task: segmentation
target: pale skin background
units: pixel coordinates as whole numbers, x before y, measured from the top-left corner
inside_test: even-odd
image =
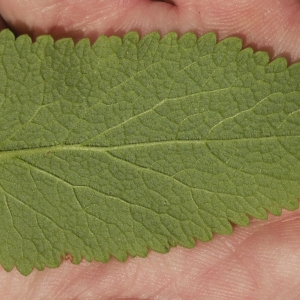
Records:
[[[162,255],[150,251],[147,258],[129,258],[125,264],[112,259],[109,263],[88,263],[84,261],[79,265],[73,265],[68,261],[64,261],[59,269],[46,269],[41,272],[35,270],[26,278],[14,270],[9,273],[0,268],[0,291],[1,299],[132,299],[179,299],[208,299],[213,300],[234,299],[273,299],[300,299],[300,210],[292,212],[284,211],[281,217],[270,216],[268,221],[252,220],[250,226],[244,228],[236,227],[232,236],[215,236],[211,242],[205,243],[198,242],[196,247],[189,250],[179,247],[171,249],[170,253]],[[163,34],[174,30],[180,34],[191,31],[199,35],[214,30],[220,39],[229,36],[238,36],[243,38],[245,45],[268,51],[272,57],[285,56],[290,63],[300,60],[300,1],[288,0],[174,0],[174,4],[143,0],[0,0],[1,28],[8,26],[17,34],[28,33],[34,38],[44,33],[49,33],[57,39],[63,37],[73,37],[75,41],[83,37],[89,37],[93,42],[99,34],[120,35],[130,30],[136,30],[142,35],[154,30]]]

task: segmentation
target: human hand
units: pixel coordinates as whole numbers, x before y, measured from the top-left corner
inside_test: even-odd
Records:
[[[2,299],[298,299],[300,294],[298,265],[300,261],[300,242],[297,237],[300,231],[300,210],[293,212],[284,212],[281,217],[272,217],[267,221],[253,220],[250,226],[243,228],[236,228],[232,236],[215,236],[211,242],[205,243],[198,242],[194,249],[173,248],[168,254],[162,255],[150,251],[147,258],[129,258],[126,263],[120,263],[113,259],[105,264],[95,262],[91,263],[83,262],[77,266],[66,261],[57,269],[46,269],[41,272],[35,270],[25,278],[15,270],[8,273],[0,271],[0,292]],[[121,35],[130,30],[136,30],[142,35],[155,30],[163,34],[174,30],[180,34],[191,31],[199,35],[212,30],[218,34],[219,39],[229,36],[238,36],[255,49],[266,50],[272,57],[285,56],[290,63],[300,59],[300,9],[300,4],[290,0],[268,1],[246,0],[217,1],[201,0],[179,0],[173,5],[156,1],[142,0],[114,0],[110,1],[96,0],[79,0],[75,1],[59,0],[36,0],[10,1],[0,0],[0,13],[9,25],[17,34],[28,33],[34,38],[44,33],[48,33],[57,38],[70,36],[77,40],[83,37],[89,37],[93,42],[100,34]]]

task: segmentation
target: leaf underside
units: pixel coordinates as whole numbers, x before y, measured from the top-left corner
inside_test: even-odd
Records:
[[[231,224],[248,225],[250,216],[266,220],[268,211],[279,216],[282,208],[292,210],[297,208],[300,195],[300,64],[295,64],[287,68],[286,60],[282,58],[269,62],[269,56],[263,52],[254,52],[249,48],[243,49],[239,38],[228,38],[216,44],[216,34],[210,33],[198,38],[194,34],[188,33],[179,38],[173,32],[161,38],[158,33],[152,33],[140,39],[137,33],[131,31],[122,38],[101,36],[91,47],[86,38],[74,45],[70,38],[54,42],[50,36],[40,36],[34,44],[26,34],[15,39],[10,31],[4,30],[0,34],[0,263],[8,272],[15,266],[24,275],[29,274],[33,268],[58,267],[66,254],[70,254],[76,264],[83,259],[107,262],[111,256],[124,262],[128,255],[146,257],[149,248],[165,254],[171,246],[193,247],[196,240],[209,241],[214,233],[227,234],[232,232]]]

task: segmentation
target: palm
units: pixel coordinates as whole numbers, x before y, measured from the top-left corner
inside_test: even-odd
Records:
[[[1,269],[0,292],[3,299],[64,299],[68,298],[91,299],[122,299],[126,298],[157,299],[298,299],[300,292],[298,266],[300,262],[299,248],[300,242],[296,235],[300,232],[300,211],[286,212],[279,218],[271,217],[269,221],[253,221],[248,228],[237,228],[232,236],[217,236],[209,243],[198,243],[194,249],[187,250],[180,247],[172,249],[169,254],[163,255],[151,252],[146,259],[136,258],[121,264],[113,259],[107,264],[84,262],[77,267],[66,260],[59,269],[46,269],[41,272],[35,271],[25,278],[15,270],[9,273]],[[137,30],[142,35],[154,30],[164,34],[173,30],[180,34],[189,31],[199,34],[209,31],[216,31],[220,38],[232,35],[241,36],[247,44],[257,49],[267,50],[273,56],[283,55],[291,62],[299,60],[300,29],[299,24],[300,5],[293,0],[269,1],[260,1],[256,0],[240,1],[176,0],[174,5],[157,1],[143,0],[117,1],[91,0],[64,1],[58,0],[30,1],[10,1],[0,0],[0,13],[9,26],[17,33],[28,33],[35,37],[44,33],[50,33],[56,38],[71,36],[76,40],[83,37],[89,37],[93,42],[99,34],[121,34],[131,30]]]

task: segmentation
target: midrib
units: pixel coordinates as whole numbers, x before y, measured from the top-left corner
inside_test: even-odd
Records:
[[[130,144],[110,146],[87,146],[82,144],[64,145],[59,145],[43,147],[39,147],[22,149],[18,149],[4,150],[0,151],[0,161],[10,158],[27,155],[43,154],[47,156],[54,152],[73,151],[80,151],[101,152],[105,152],[115,150],[119,150],[131,148],[142,148],[159,146],[176,145],[206,144],[217,143],[224,143],[228,142],[235,143],[244,142],[252,140],[262,140],[260,141],[269,140],[281,140],[285,138],[299,138],[300,135],[293,136],[279,136],[261,137],[257,137],[234,139],[222,139],[188,140],[181,140],[161,141],[149,142]]]

